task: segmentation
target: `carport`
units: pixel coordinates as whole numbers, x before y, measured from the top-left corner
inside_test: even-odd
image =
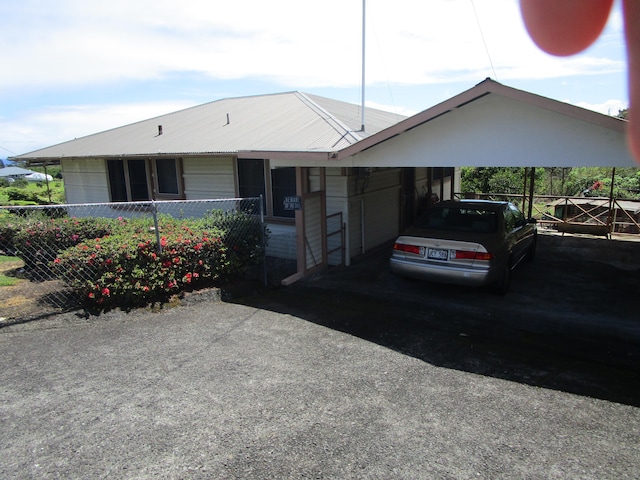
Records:
[[[443,168],[454,168],[457,172],[447,190],[453,192],[459,185],[459,168],[465,166],[526,167],[532,180],[536,167],[638,167],[627,148],[625,134],[625,120],[606,115],[503,85],[491,79],[487,79],[464,92],[347,147],[333,152],[260,152],[278,166],[300,166],[300,158],[304,159],[304,168],[327,169],[337,167],[367,172],[376,169],[400,168],[405,170],[423,168],[437,171]],[[523,197],[528,197],[528,212],[532,210],[533,184],[531,180],[523,186]],[[309,231],[304,222],[297,222],[298,238],[307,238]],[[332,206],[325,201],[323,207],[330,216]],[[301,182],[299,195],[309,194]],[[406,185],[398,185],[401,194],[406,192]],[[396,232],[379,242],[391,241]],[[349,219],[351,211],[343,211],[344,218]],[[304,274],[304,268],[299,268],[297,278]],[[320,181],[320,193],[326,184]]]

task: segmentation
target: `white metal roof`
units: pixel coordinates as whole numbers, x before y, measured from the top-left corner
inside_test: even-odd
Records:
[[[357,105],[299,92],[284,93],[223,99],[62,143],[18,156],[21,160],[39,160],[67,158],[138,156],[185,154],[234,153],[247,150],[320,152],[340,150],[407,117],[367,108],[366,113],[367,123],[366,132],[360,131],[361,108]]]
[[[8,167],[0,168],[0,177],[21,176],[27,175],[35,173],[34,171],[25,169],[19,167],[13,166]]]

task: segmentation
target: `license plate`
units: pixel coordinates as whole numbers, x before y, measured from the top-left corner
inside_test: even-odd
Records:
[[[448,253],[449,253],[447,249],[439,249],[429,248],[427,252],[427,258],[432,259],[440,260],[444,260],[444,261],[448,260]]]

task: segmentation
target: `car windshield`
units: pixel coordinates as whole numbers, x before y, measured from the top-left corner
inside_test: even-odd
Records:
[[[437,230],[483,233],[494,233],[497,228],[497,212],[492,210],[486,210],[479,208],[453,207],[434,207],[422,216],[416,223],[415,227]]]

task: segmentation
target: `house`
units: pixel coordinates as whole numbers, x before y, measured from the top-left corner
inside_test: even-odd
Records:
[[[14,166],[8,166],[0,169],[0,178],[4,178],[10,181],[14,181],[16,179],[22,178],[26,178],[31,175],[38,173],[33,171]]]
[[[409,118],[367,108],[363,117],[359,106],[298,92],[221,100],[56,145],[16,157],[31,164],[61,163],[68,203],[188,199],[264,196],[268,224],[272,234],[268,255],[297,260],[297,273],[289,282],[328,264],[344,263],[374,247],[393,239],[432,198],[451,199],[459,186],[460,166],[636,166],[625,145],[625,121],[515,89],[487,79],[469,90]],[[289,210],[283,200],[292,197],[299,201],[299,209]],[[331,235],[336,228],[344,231],[344,235]]]

